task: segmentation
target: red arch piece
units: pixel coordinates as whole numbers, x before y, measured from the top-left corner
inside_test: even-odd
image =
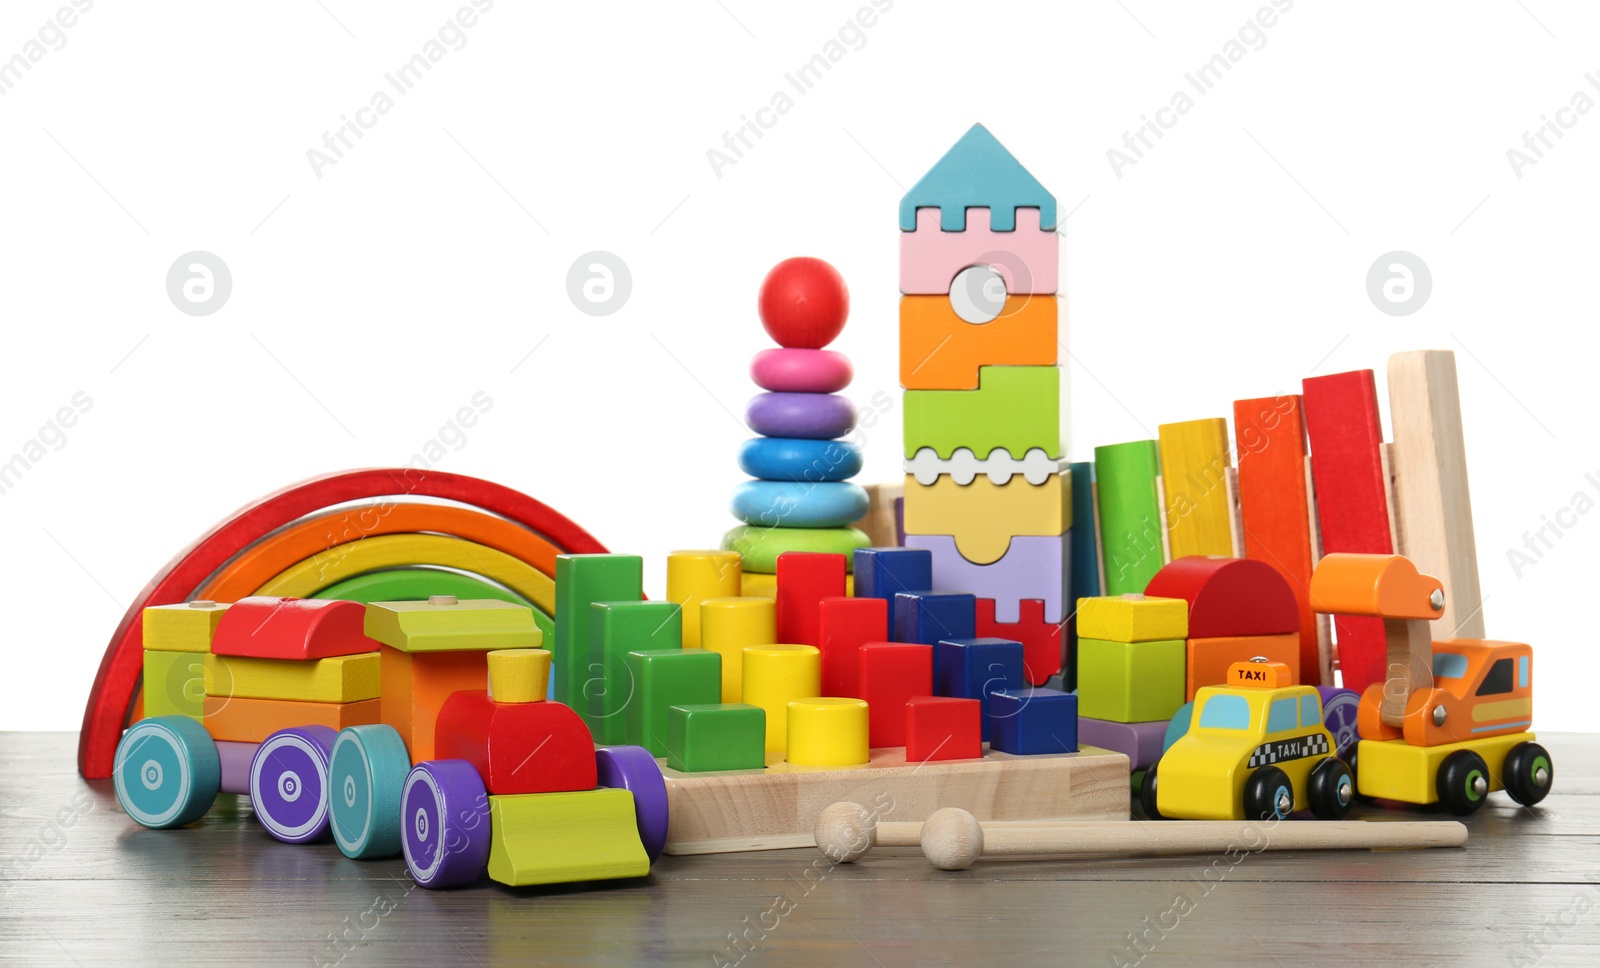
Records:
[[[1299,609],[1287,580],[1272,566],[1260,560],[1201,556],[1184,556],[1167,563],[1151,580],[1144,591],[1147,596],[1184,599],[1189,603],[1188,634],[1190,639],[1222,637],[1285,634],[1299,631]]]
[[[344,502],[396,495],[421,496],[454,500],[509,518],[545,536],[566,553],[604,553],[607,549],[586,531],[542,502],[506,486],[463,475],[409,468],[376,468],[339,472],[303,481],[248,504],[180,552],[146,585],[119,622],[102,659],[83,717],[78,754],[78,769],[85,778],[103,778],[111,776],[116,747],[129,714],[142,668],[142,612],[146,606],[184,601],[196,587],[234,555],[276,529],[314,511]]]

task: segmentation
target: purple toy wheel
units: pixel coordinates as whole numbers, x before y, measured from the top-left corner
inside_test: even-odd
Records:
[[[435,760],[417,764],[407,776],[401,795],[402,849],[410,876],[423,888],[436,889],[470,884],[482,878],[487,867],[491,841],[489,807],[485,786],[475,768],[466,760]]]
[[[756,395],[747,405],[746,420],[751,430],[763,436],[812,439],[831,439],[839,437],[853,429],[857,418],[856,408],[848,398],[831,394],[770,392]]]
[[[1317,686],[1321,699],[1325,726],[1333,735],[1336,748],[1334,752],[1339,757],[1346,758],[1358,739],[1357,723],[1360,695],[1353,690],[1339,687]]]
[[[665,783],[656,760],[646,749],[636,746],[616,746],[597,749],[596,754],[599,787],[627,789],[634,795],[637,828],[641,842],[652,864],[660,857],[667,839],[669,814]]]
[[[324,726],[306,726],[281,730],[268,737],[257,750],[251,764],[249,791],[256,816],[274,838],[289,843],[307,843],[325,836],[329,828],[328,780],[330,751],[337,734],[335,730]]]

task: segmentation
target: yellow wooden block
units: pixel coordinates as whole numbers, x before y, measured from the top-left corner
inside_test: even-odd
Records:
[[[775,601],[771,598],[751,597],[709,599],[702,602],[699,610],[702,648],[719,653],[722,657],[722,686],[721,703],[738,703],[743,701],[743,650],[748,646],[769,645],[776,643]]]
[[[850,698],[820,697],[788,702],[786,762],[796,766],[841,767],[862,765],[869,761],[869,724],[868,705],[865,700]]]
[[[1228,498],[1227,472],[1231,465],[1226,422],[1222,417],[1159,425],[1159,449],[1166,506],[1170,559],[1193,555],[1235,556]]]
[[[744,572],[741,577],[741,595],[747,597],[760,597],[770,599],[775,599],[776,593],[776,575]],[[853,596],[853,574],[847,573],[845,577],[845,596]]]
[[[146,607],[142,615],[143,648],[171,652],[205,653],[210,651],[216,628],[229,605],[206,600],[197,600],[193,602]]]
[[[203,673],[206,695],[291,700],[313,702],[354,702],[377,698],[380,694],[380,659],[377,652],[307,661],[208,655],[204,657]]]
[[[544,633],[536,626],[532,609],[525,605],[489,599],[460,599],[452,595],[440,595],[421,601],[375,602],[367,606],[363,631],[368,637],[404,652],[477,651],[541,647]]]
[[[771,752],[786,752],[787,746],[788,704],[792,701],[817,697],[820,691],[820,650],[814,646],[793,644],[776,644],[746,648],[743,653],[742,688],[742,702],[760,707],[766,711],[766,751]]]
[[[742,592],[742,575],[741,556],[735,551],[694,550],[670,552],[667,562],[666,600],[682,605],[682,646],[686,649],[701,648],[701,618],[699,604],[705,600],[740,596]]]
[[[920,485],[911,474],[905,479],[904,524],[907,535],[951,535],[963,557],[976,564],[992,564],[1004,556],[1014,535],[1057,536],[1066,533],[1072,524],[1071,478],[1065,474],[1054,474],[1042,485],[1029,484],[1022,475],[1014,475],[1006,484],[996,485],[981,474],[968,485],[959,485],[947,474],[930,486]]]
[[[545,649],[490,650],[486,655],[488,674],[488,693],[491,700],[504,703],[526,703],[544,701],[547,697],[552,655]]]
[[[1182,599],[1147,597],[1141,593],[1078,599],[1076,615],[1077,633],[1082,638],[1131,643],[1138,642],[1187,639],[1188,635],[1188,602]]]
[[[587,791],[489,796],[490,850],[487,869],[488,877],[509,887],[639,877],[649,873],[650,862],[638,835],[633,795],[627,789],[601,788]]]

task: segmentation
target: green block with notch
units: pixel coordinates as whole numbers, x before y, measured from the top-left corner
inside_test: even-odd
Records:
[[[1055,366],[980,366],[978,390],[909,390],[904,393],[904,451],[909,460],[923,447],[933,448],[940,458],[949,459],[957,448],[969,448],[977,459],[986,459],[993,449],[1003,449],[1019,461],[1030,449],[1041,448],[1053,459],[1062,457],[1060,410],[1060,369]]]
[[[584,686],[598,670],[591,670],[590,642],[591,603],[598,601],[639,601],[642,597],[642,557],[634,555],[606,554],[563,554],[556,557],[556,600],[553,656],[554,698],[583,714],[588,707]]]
[[[1184,640],[1165,640],[1134,643],[1116,642],[1080,637],[1078,641],[1078,710],[1081,717],[1124,723],[1136,723],[1169,720],[1185,702],[1186,644]]]
[[[666,763],[670,769],[688,773],[734,770],[763,769],[765,765],[765,710],[757,706],[741,703],[676,704],[668,710]]]
[[[667,756],[668,750],[669,710],[676,705],[716,704],[721,696],[721,655],[713,650],[678,648],[631,651],[626,655],[632,694],[626,702],[626,734],[621,742],[644,747],[655,757]]]
[[[628,655],[634,651],[681,650],[682,621],[680,604],[661,601],[591,602],[589,661],[590,673],[583,685],[583,705],[575,707],[584,714],[597,743],[607,745],[629,743],[627,719],[629,706],[638,699],[639,683]]]

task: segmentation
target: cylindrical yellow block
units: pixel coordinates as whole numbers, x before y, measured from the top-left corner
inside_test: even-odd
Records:
[[[700,606],[701,648],[717,652],[722,655],[722,680],[721,703],[743,702],[743,650],[748,646],[774,644],[776,640],[775,601],[770,598],[735,598],[706,599]]]
[[[507,703],[526,703],[546,700],[552,657],[550,651],[540,648],[523,649],[495,650],[486,653],[488,670],[488,691],[490,700]]]
[[[787,741],[788,704],[794,700],[815,698],[820,692],[820,650],[813,646],[793,644],[779,644],[745,648],[743,654],[743,702],[763,708],[766,714],[766,752],[786,752]]]
[[[748,597],[762,597],[775,600],[777,587],[776,576],[746,572],[740,577],[741,595]],[[853,597],[853,574],[847,574],[845,595]]]
[[[865,764],[869,758],[869,719],[867,701],[854,698],[819,697],[790,701],[787,710],[787,762],[796,765],[827,767],[841,767]]]
[[[701,648],[701,625],[700,604],[706,599],[741,596],[742,557],[735,551],[702,550],[670,552],[667,562],[666,600],[682,605],[682,644],[685,649]]]

